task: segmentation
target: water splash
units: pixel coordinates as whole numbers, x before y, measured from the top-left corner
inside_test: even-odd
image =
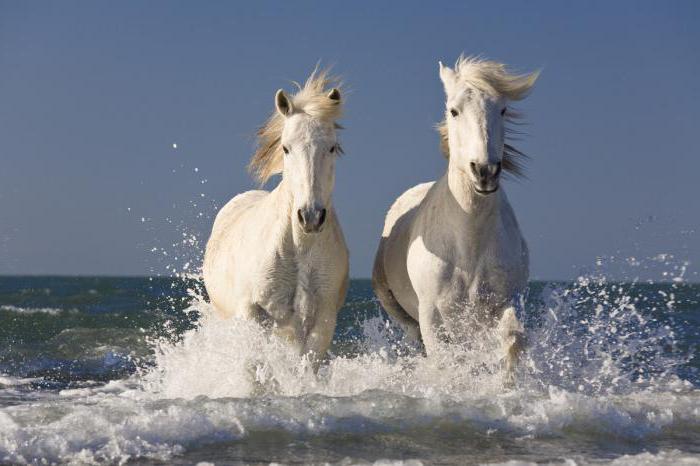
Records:
[[[462,400],[502,393],[499,341],[494,332],[483,331],[468,345],[448,347],[427,359],[420,348],[403,340],[401,331],[380,313],[358,320],[361,332],[330,355],[317,375],[312,372],[307,359],[296,354],[284,343],[253,323],[235,320],[219,320],[202,297],[194,299],[190,312],[196,310],[204,316],[197,328],[184,334],[179,342],[159,341],[154,369],[144,376],[148,389],[167,397],[246,397],[266,395],[297,396],[314,393],[330,396],[354,396],[369,390],[379,390],[408,396]],[[603,277],[582,277],[569,287],[546,287],[530,306],[528,324],[529,347],[520,368],[519,390],[548,395],[553,388],[588,395],[618,395],[644,389],[665,390],[690,390],[694,386],[679,375],[679,369],[688,366],[692,353],[679,347],[676,326],[668,310],[680,297],[652,293],[648,285],[610,283]]]
[[[201,315],[194,329],[162,334],[154,342],[155,357],[128,379],[73,389],[24,393],[21,383],[3,391],[9,403],[18,396],[33,397],[30,403],[9,404],[0,411],[0,460],[13,463],[50,462],[124,462],[141,457],[167,462],[176,456],[220,449],[217,445],[246,445],[257,450],[259,439],[300,439],[300,443],[369,444],[377,439],[369,458],[381,458],[387,448],[384,440],[398,438],[407,444],[434,443],[423,453],[445,463],[439,453],[459,443],[460,455],[483,455],[483,441],[516,458],[522,450],[516,446],[531,442],[538,448],[554,449],[553,457],[571,450],[572,441],[592,445],[613,443],[638,458],[642,447],[660,439],[674,448],[698,440],[700,392],[678,372],[690,353],[677,345],[680,324],[669,319],[677,309],[696,298],[697,288],[612,283],[591,275],[571,284],[533,290],[527,311],[530,348],[524,359],[517,389],[502,390],[496,339],[487,338],[426,358],[420,348],[407,343],[374,302],[351,307],[358,322],[343,321],[348,328],[357,329],[350,338],[342,328],[327,360],[316,375],[307,361],[253,322],[218,319],[200,292],[201,284],[188,282],[190,306],[183,313]],[[452,463],[461,464],[466,456],[458,456]]]
[[[530,333],[531,346],[526,360],[530,380],[542,387],[552,385],[573,391],[591,394],[626,393],[634,389],[658,387],[679,382],[678,371],[689,363],[693,351],[683,351],[679,347],[673,317],[668,311],[662,316],[658,310],[670,307],[673,298],[668,296],[665,303],[654,302],[648,286],[610,283],[603,277],[582,277],[569,287],[545,290],[542,297],[543,308]]]

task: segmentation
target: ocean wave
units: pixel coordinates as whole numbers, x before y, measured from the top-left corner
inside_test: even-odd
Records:
[[[700,454],[691,454],[682,452],[678,450],[662,450],[655,453],[647,452],[631,455],[628,454],[612,460],[601,460],[591,461],[580,458],[566,458],[561,460],[545,462],[535,462],[516,460],[512,460],[504,462],[482,463],[483,466],[573,466],[599,465],[620,466],[681,466],[685,465],[690,466],[700,465]]]
[[[458,401],[439,398],[418,398],[376,390],[347,397],[332,397],[318,394],[294,397],[232,398],[159,399],[140,391],[124,390],[114,386],[105,390],[84,389],[29,405],[13,406],[0,411],[0,460],[15,463],[85,461],[123,462],[129,459],[143,457],[164,461],[187,450],[215,444],[240,441],[252,436],[307,438],[326,435],[374,435],[399,432],[420,436],[422,431],[448,428],[453,436],[506,436],[510,438],[545,438],[574,434],[581,438],[615,438],[623,440],[638,440],[700,428],[700,394],[696,392],[681,394],[638,393],[632,396],[598,398],[558,391],[538,396],[525,393],[512,393]],[[621,459],[619,464],[637,464]]]
[[[665,466],[700,465],[700,454],[691,454],[682,452],[678,450],[663,450],[657,453],[646,452],[634,455],[624,455],[611,461],[610,466]]]
[[[235,445],[250,445],[245,453],[261,448],[261,438],[279,448],[292,438],[299,443],[352,444],[354,448],[374,442],[372,454],[349,457],[326,450],[326,461],[341,464],[417,464],[431,459],[420,454],[396,455],[386,445],[400,436],[402,445],[419,445],[412,451],[432,455],[448,452],[438,462],[460,464],[468,454],[471,462],[489,463],[488,453],[499,452],[508,465],[529,464],[521,446],[533,441],[540,459],[553,457],[552,464],[585,464],[612,461],[615,465],[692,463],[698,456],[679,450],[646,448],[652,444],[691,445],[700,441],[700,389],[678,376],[675,369],[687,359],[676,349],[673,328],[648,318],[637,304],[620,293],[603,294],[595,287],[583,297],[601,296],[580,312],[563,293],[550,293],[541,326],[532,328],[530,348],[523,358],[515,390],[503,390],[497,337],[486,331],[467,346],[451,347],[428,358],[401,339],[400,331],[378,316],[357,323],[361,330],[350,351],[337,350],[315,374],[307,360],[257,324],[234,319],[220,320],[205,301],[197,299],[189,310],[202,314],[197,328],[154,343],[155,358],[131,377],[96,386],[86,385],[76,389],[36,392],[31,403],[14,403],[0,407],[0,462],[19,463],[122,463],[141,458],[167,462],[191,452],[214,452]],[[91,332],[68,331],[60,339],[69,353],[80,353],[81,342],[95,339]],[[620,449],[603,459],[586,456],[586,445],[614,444]],[[259,461],[270,461],[262,452]]]
[[[124,462],[137,458],[167,461],[186,452],[262,438],[330,438],[359,436],[365,440],[377,436],[399,434],[418,443],[429,432],[440,431],[465,443],[499,438],[524,442],[573,437],[590,442],[642,443],[700,431],[700,390],[678,378],[618,393],[581,392],[541,380],[536,383],[525,376],[517,390],[503,391],[496,353],[477,346],[458,353],[428,358],[397,343],[390,325],[378,318],[365,321],[361,352],[356,356],[332,356],[316,375],[306,361],[255,324],[234,320],[222,321],[205,313],[199,328],[186,333],[178,344],[163,342],[158,345],[155,366],[131,377],[95,388],[83,388],[47,394],[32,403],[8,406],[0,410],[0,460],[13,463],[52,462]],[[208,305],[199,303],[200,311]]]
[[[54,316],[56,316],[64,312],[64,309],[57,308],[43,307],[39,308],[27,307],[22,307],[11,305],[0,305],[0,311],[10,312],[14,313],[27,315],[38,314],[44,314]]]
[[[37,378],[23,378],[13,377],[1,374],[0,375],[0,388],[5,387],[13,387],[18,386],[27,385],[40,379]]]

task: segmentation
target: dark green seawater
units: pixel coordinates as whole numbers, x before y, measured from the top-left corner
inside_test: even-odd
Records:
[[[505,391],[498,384],[497,348],[489,346],[488,337],[456,355],[428,360],[393,327],[374,299],[369,280],[353,280],[339,319],[331,354],[317,375],[254,328],[205,318],[208,308],[198,281],[171,278],[31,277],[0,277],[0,463],[75,463],[192,464],[204,461],[218,464],[267,463],[322,464],[365,464],[385,460],[390,464],[472,464],[517,461],[560,464],[606,463],[629,464],[700,464],[700,368],[696,353],[700,338],[700,285],[683,283],[623,284],[592,277],[572,283],[532,282],[525,308],[529,345],[516,389]]]

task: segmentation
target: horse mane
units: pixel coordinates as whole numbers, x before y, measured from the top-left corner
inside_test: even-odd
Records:
[[[511,101],[518,101],[523,99],[528,95],[539,75],[539,70],[529,74],[514,74],[508,71],[506,65],[477,57],[460,55],[455,65],[454,70],[458,81],[468,85],[493,96],[502,96]],[[516,177],[524,177],[525,162],[530,157],[507,142],[504,146],[503,163],[503,170]],[[522,134],[511,126],[522,125],[523,114],[507,107],[505,118],[506,139],[511,139],[513,134]],[[445,158],[449,159],[449,151],[447,121],[444,119],[435,126],[440,136],[440,147]]]
[[[332,122],[337,130],[343,128],[334,122],[342,116],[342,102],[328,97],[328,92],[334,87],[340,90],[342,95],[342,84],[338,77],[330,75],[329,69],[321,69],[317,66],[307,79],[303,86],[296,82],[294,84],[298,90],[296,94],[289,96],[295,112],[302,112],[322,121]],[[273,175],[281,173],[283,168],[283,154],[281,140],[285,117],[274,109],[273,112],[264,125],[257,130],[257,147],[249,163],[248,168],[252,175],[262,184],[269,180]],[[338,153],[342,153],[342,149],[339,148]]]

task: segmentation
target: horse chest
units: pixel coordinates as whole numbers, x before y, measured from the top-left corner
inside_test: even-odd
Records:
[[[513,278],[507,269],[498,264],[488,263],[483,263],[475,268],[465,267],[452,264],[448,264],[441,274],[450,278],[442,282],[436,297],[436,307],[446,309],[452,307],[456,304],[468,304],[480,306],[486,306],[492,303],[499,303],[507,300],[513,295]]]
[[[527,265],[523,258],[520,240],[505,244],[488,242],[477,247],[468,244],[463,247],[450,246],[448,242],[444,241],[427,246],[420,237],[410,247],[408,258],[411,280],[420,301],[427,302],[438,308],[449,309],[469,303],[474,305],[487,306],[510,300],[526,279]]]
[[[284,321],[293,316],[297,316],[305,320],[312,317],[315,313],[324,290],[328,288],[325,278],[328,276],[326,263],[313,251],[300,254],[281,254],[277,252],[261,263],[254,294],[254,302],[265,309],[279,321]]]

